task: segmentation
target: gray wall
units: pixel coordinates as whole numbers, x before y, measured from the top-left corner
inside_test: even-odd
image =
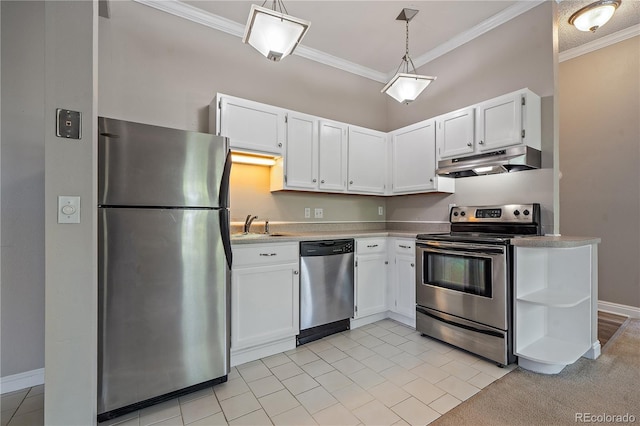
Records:
[[[504,175],[484,176],[456,179],[456,194],[435,194],[394,197],[387,200],[387,221],[447,221],[448,204],[469,205],[518,202],[540,202],[543,208],[543,224],[547,233],[554,233],[553,166],[553,116],[554,75],[552,19],[555,7],[550,1],[541,5],[422,67],[419,72],[438,76],[436,82],[427,88],[425,94],[408,107],[389,101],[388,106],[390,127],[396,128],[466,106],[522,88],[527,87],[542,97],[543,139],[543,169]]]
[[[45,157],[43,136],[44,126],[44,4],[40,2],[14,2],[2,1],[0,5],[2,12],[1,36],[2,42],[1,61],[2,65],[1,98],[2,102],[1,157],[1,248],[1,355],[0,376],[2,377],[42,368],[44,364],[44,310],[45,304],[44,281],[45,244],[44,203],[44,177]]]
[[[553,73],[553,58],[552,29],[553,5],[549,1],[525,13],[421,67],[417,71],[422,74],[437,76],[437,80],[427,88],[419,98],[407,106],[398,103],[389,98],[387,103],[389,129],[394,129],[507,93],[526,87],[542,97],[554,96]]]
[[[112,19],[100,19],[100,54],[99,61],[100,83],[99,114],[107,116],[191,130],[208,131],[208,106],[218,92],[380,130],[387,129],[386,98],[380,94],[381,84],[296,56],[287,57],[281,63],[271,63],[251,47],[242,43],[240,38],[182,19],[137,3],[116,1],[111,3]]]
[[[562,175],[560,182],[560,226],[563,234],[596,236],[602,239],[599,250],[599,299],[606,301],[640,308],[640,186],[640,36],[561,63],[559,71],[560,111],[560,168]]]

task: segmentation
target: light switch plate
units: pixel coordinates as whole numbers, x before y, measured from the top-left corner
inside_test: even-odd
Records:
[[[382,216],[384,213],[383,206],[378,206],[378,215]]]
[[[304,217],[306,218],[310,218],[311,216],[311,209],[309,207],[305,207],[304,210]]]
[[[58,196],[58,223],[65,224],[71,224],[80,223],[80,196]]]

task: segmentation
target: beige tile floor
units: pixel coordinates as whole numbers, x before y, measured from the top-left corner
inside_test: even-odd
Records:
[[[189,425],[194,426],[218,425],[423,425],[431,422],[480,391],[489,384],[511,371],[516,365],[503,368],[463,351],[422,336],[415,330],[387,319],[363,327],[324,338],[289,351],[232,368],[226,383],[194,393],[105,422],[99,426]],[[2,395],[2,426],[43,425],[43,386]]]

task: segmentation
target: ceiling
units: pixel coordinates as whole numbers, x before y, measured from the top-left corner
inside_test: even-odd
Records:
[[[321,61],[342,62],[338,67],[359,68],[354,72],[382,82],[396,72],[405,50],[405,23],[395,19],[404,7],[420,10],[410,23],[410,53],[417,68],[422,65],[499,25],[540,4],[542,0],[386,0],[362,0],[348,1],[326,0],[285,0],[288,14],[311,21],[311,26],[296,54],[308,57],[322,56]],[[560,0],[558,6],[559,47],[560,53],[633,26],[640,26],[640,0],[624,0],[612,20],[595,33],[581,32],[568,24],[569,15],[592,0]],[[202,14],[196,20],[206,25],[209,18],[221,20],[223,25],[210,25],[241,37],[252,4],[263,5],[262,1],[178,0],[159,2],[152,0],[134,0],[172,13],[171,8],[190,8],[189,14]],[[264,7],[271,7],[272,1],[268,0]],[[158,4],[168,5],[170,9],[166,9]]]

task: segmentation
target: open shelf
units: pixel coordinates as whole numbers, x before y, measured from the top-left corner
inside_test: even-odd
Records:
[[[590,294],[585,292],[572,289],[546,288],[541,290],[530,293],[517,298],[518,301],[547,306],[552,307],[563,307],[568,308],[576,306],[590,298]]]
[[[579,359],[590,347],[588,340],[582,343],[575,341],[565,340],[549,336],[544,336],[519,351],[519,355],[533,361],[548,364],[555,364],[568,365],[573,363]]]

